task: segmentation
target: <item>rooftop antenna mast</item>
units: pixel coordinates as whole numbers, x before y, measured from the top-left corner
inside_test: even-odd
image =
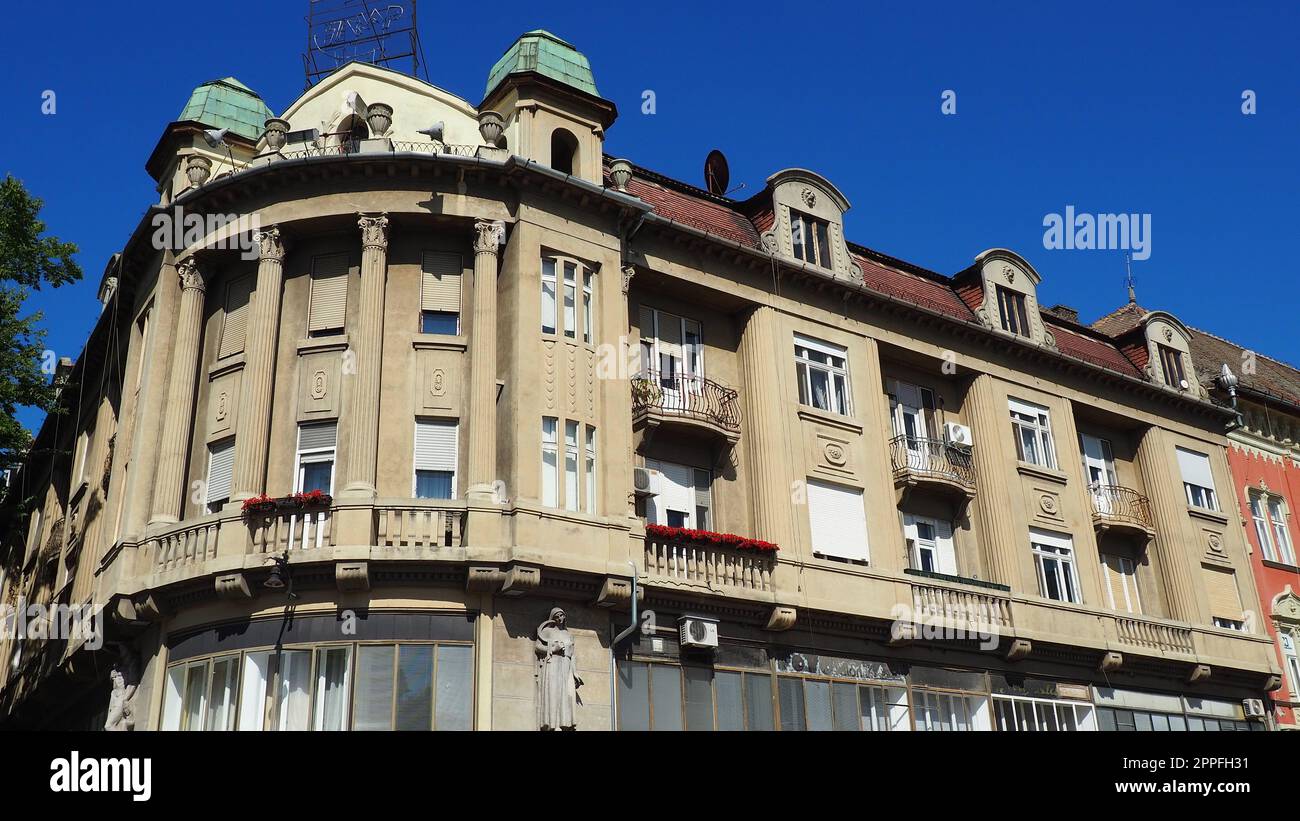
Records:
[[[377,65],[420,78],[423,53],[419,39],[417,21],[417,0],[398,0],[389,3],[373,0],[309,0],[306,51],[302,54],[307,88],[347,63],[354,61]],[[426,67],[423,79],[428,80]]]
[[[1131,271],[1131,252],[1126,252],[1125,256],[1126,264],[1126,279],[1128,295],[1128,300],[1130,304],[1136,304],[1135,287],[1133,277]]]

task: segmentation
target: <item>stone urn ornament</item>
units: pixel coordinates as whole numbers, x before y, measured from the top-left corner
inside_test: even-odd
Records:
[[[373,103],[368,106],[366,118],[372,137],[380,137],[387,133],[392,124],[393,109],[390,105],[382,103]]]
[[[614,159],[610,165],[610,178],[619,192],[627,192],[627,185],[633,175],[631,163],[625,159]]]
[[[490,146],[496,146],[503,132],[504,126],[504,120],[500,114],[494,111],[481,111],[478,118],[480,134],[485,143]]]
[[[285,145],[290,124],[286,120],[278,118],[270,118],[265,121],[264,137],[268,147],[272,151],[279,152]]]
[[[198,187],[204,184],[210,176],[212,164],[207,158],[199,155],[193,155],[188,159],[185,171],[188,179],[192,186]]]
[[[567,627],[566,614],[561,607],[553,607],[547,620],[537,627],[535,646],[537,661],[537,717],[539,730],[551,730],[576,731],[576,706],[582,702],[577,692],[583,681],[577,674],[574,639]]]

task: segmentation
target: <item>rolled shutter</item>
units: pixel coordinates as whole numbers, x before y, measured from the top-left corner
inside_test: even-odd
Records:
[[[415,470],[434,470],[455,472],[457,459],[458,425],[453,421],[417,420],[416,429],[414,463]]]
[[[939,568],[940,572],[954,576],[958,575],[953,537],[953,528],[950,522],[942,520],[935,520],[935,538],[939,561]]]
[[[1234,572],[1203,565],[1211,616],[1234,621],[1243,620],[1243,614]]]
[[[1214,484],[1208,456],[1197,452],[1176,447],[1177,458],[1181,473],[1184,482],[1210,489],[1214,489]]]
[[[1129,608],[1126,603],[1124,569],[1120,557],[1113,554],[1102,554],[1107,585],[1113,609],[1127,612]]]
[[[348,271],[348,254],[334,254],[313,258],[309,314],[309,332],[342,329],[345,323]]]
[[[303,424],[299,426],[298,450],[303,451],[333,448],[336,444],[336,423],[332,421],[323,423]]]
[[[821,554],[854,560],[867,560],[869,557],[863,491],[813,480],[809,480],[807,486],[807,497],[813,550]]]
[[[209,467],[205,503],[209,503],[229,498],[234,458],[234,439],[232,438],[211,445],[209,449]]]
[[[421,310],[460,313],[461,309],[462,265],[460,254],[437,252],[425,252],[423,256],[422,267]]]
[[[232,282],[227,286],[224,322],[219,345],[219,358],[229,356],[243,351],[245,346],[248,310],[253,284],[253,277],[247,276]]]

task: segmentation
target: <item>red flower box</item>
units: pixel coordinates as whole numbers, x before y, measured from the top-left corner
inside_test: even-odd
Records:
[[[646,526],[646,534],[668,540],[722,547],[731,547],[737,549],[768,553],[774,553],[779,550],[779,546],[773,543],[732,534],[652,524]]]

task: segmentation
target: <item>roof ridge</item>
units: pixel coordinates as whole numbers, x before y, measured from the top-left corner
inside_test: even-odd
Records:
[[[1296,366],[1284,361],[1260,352],[1256,349],[1247,347],[1221,336],[1194,326],[1188,325],[1188,329],[1234,347],[1242,351],[1249,351],[1259,358],[1261,358],[1288,369],[1300,375],[1300,367]]]

